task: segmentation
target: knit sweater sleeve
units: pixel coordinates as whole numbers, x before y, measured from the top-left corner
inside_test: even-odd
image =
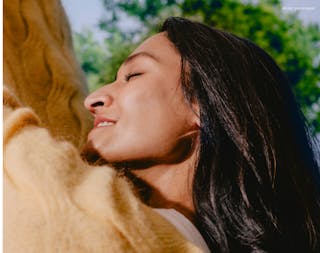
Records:
[[[48,253],[59,252],[77,253],[86,252],[186,252],[201,252],[198,248],[183,238],[170,223],[141,202],[135,196],[130,185],[125,179],[118,177],[114,169],[107,166],[90,166],[81,160],[76,148],[67,142],[54,139],[47,130],[41,127],[39,119],[31,109],[22,107],[12,94],[5,89],[4,94],[4,131],[3,136],[4,144],[3,148],[4,172],[3,182],[4,188],[4,237],[4,252],[11,253],[19,252],[32,253],[44,252]]]

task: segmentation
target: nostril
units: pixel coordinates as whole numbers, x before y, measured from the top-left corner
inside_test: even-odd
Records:
[[[100,101],[98,101],[96,102],[91,104],[91,107],[96,107],[105,105],[104,104],[104,102]]]
[[[97,91],[91,94],[85,99],[84,104],[87,110],[88,110],[92,113],[95,114],[96,110],[99,110],[103,108],[111,105],[113,99],[112,98],[112,97],[107,94],[99,94]],[[98,91],[101,93],[99,89]]]

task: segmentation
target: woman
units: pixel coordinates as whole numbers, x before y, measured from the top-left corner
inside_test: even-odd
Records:
[[[314,155],[303,117],[295,101],[285,76],[270,57],[261,49],[245,39],[181,18],[169,18],[165,22],[160,33],[148,39],[137,48],[121,66],[113,83],[105,86],[88,96],[84,104],[95,116],[95,128],[89,133],[87,151],[98,153],[103,159],[117,167],[126,169],[148,185],[152,192],[146,201],[153,208],[175,209],[195,224],[212,252],[320,252],[320,225],[319,168]]]

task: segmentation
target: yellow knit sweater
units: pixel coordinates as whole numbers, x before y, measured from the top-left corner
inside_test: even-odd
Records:
[[[150,208],[142,203],[134,194],[129,183],[123,178],[119,177],[114,169],[106,166],[95,167],[89,165],[82,161],[76,148],[68,142],[55,140],[45,128],[40,127],[38,118],[31,109],[19,106],[19,101],[5,89],[4,94],[4,175],[3,179],[4,189],[4,253],[51,253],[55,252],[72,253],[92,252],[96,253],[117,252],[175,252],[179,253],[200,252],[200,250],[181,236],[174,227]]]
[[[32,107],[41,120],[42,124],[48,129],[53,136],[66,139],[80,148],[86,141],[87,134],[92,124],[90,114],[83,106],[83,101],[87,93],[85,77],[77,60],[73,49],[71,33],[68,20],[60,0],[26,0],[22,1],[12,0],[3,0],[3,77],[6,84],[19,98],[26,106]],[[74,4],[80,4],[76,0]]]

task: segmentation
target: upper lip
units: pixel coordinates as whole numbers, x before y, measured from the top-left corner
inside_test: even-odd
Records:
[[[104,122],[109,122],[116,123],[116,120],[104,117],[97,116],[94,121],[94,127],[97,127],[99,123]]]

